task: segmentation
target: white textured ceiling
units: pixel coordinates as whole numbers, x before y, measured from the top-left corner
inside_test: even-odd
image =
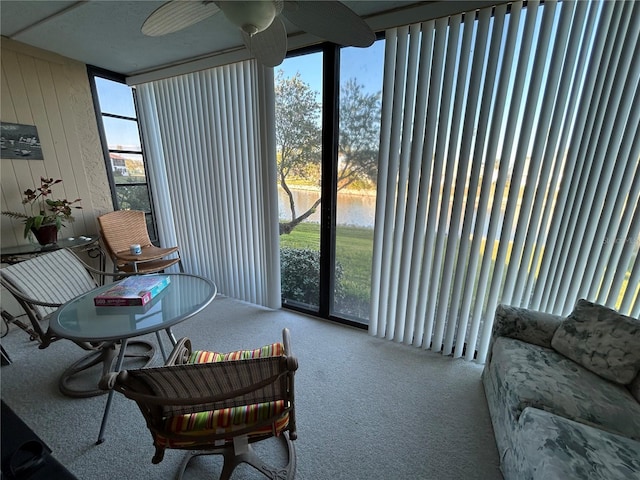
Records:
[[[89,64],[129,76],[210,56],[216,52],[243,49],[242,38],[238,30],[220,13],[178,32],[160,37],[147,37],[141,33],[140,28],[145,19],[156,9],[163,4],[165,0],[108,0],[68,1],[0,0],[0,35]],[[374,30],[403,23],[407,24],[421,20],[420,16],[429,16],[431,10],[459,8],[461,3],[474,5],[478,2],[436,1],[394,1],[378,0],[370,1],[356,0],[343,2],[367,21]],[[291,24],[285,21],[291,47],[316,43],[321,40],[299,31]]]

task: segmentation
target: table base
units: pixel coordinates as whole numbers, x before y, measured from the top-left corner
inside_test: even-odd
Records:
[[[70,397],[79,398],[87,398],[106,394],[108,392],[97,387],[99,378],[92,383],[93,387],[73,387],[72,382],[77,375],[97,365],[102,364],[102,369],[100,378],[110,371],[113,371],[113,364],[121,347],[119,344],[106,345],[99,350],[94,351],[80,359],[65,370],[59,380],[59,389],[62,394]],[[133,347],[141,352],[125,352],[125,359],[133,358],[139,359],[143,362],[137,367],[145,367],[150,364],[155,354],[155,346],[151,343],[146,341],[137,340],[128,342],[127,346],[131,351]]]

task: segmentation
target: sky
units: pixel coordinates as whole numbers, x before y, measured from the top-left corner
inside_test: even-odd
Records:
[[[382,91],[382,84],[384,57],[384,40],[378,40],[370,47],[366,48],[346,47],[341,50],[341,81],[345,82],[352,78],[356,78],[359,84],[363,85],[365,93],[376,93]],[[281,69],[286,77],[293,77],[298,70],[302,75],[304,82],[310,85],[312,90],[321,92],[322,86],[322,72],[321,65],[322,53],[316,53],[288,58],[280,65],[273,69],[276,74]]]
[[[371,47],[363,48],[348,47],[341,50],[341,77],[342,83],[354,77],[363,86],[366,93],[374,93],[382,91],[382,84],[384,53],[384,40],[378,40]],[[97,77],[96,82],[101,111],[135,118],[135,111],[130,87],[124,84]],[[317,91],[319,95],[322,90],[322,53],[287,58],[280,66],[274,68],[274,75],[282,69],[286,77],[292,77],[300,70],[304,82],[309,84],[312,90]],[[139,144],[137,130],[132,122],[124,120],[105,118],[105,124],[108,143],[110,148],[120,145],[124,146]]]

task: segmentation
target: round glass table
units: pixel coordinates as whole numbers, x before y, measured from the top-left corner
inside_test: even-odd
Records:
[[[115,346],[120,346],[114,371],[121,371],[128,339],[155,332],[163,356],[166,361],[167,356],[159,333],[164,329],[172,344],[177,342],[170,328],[193,316],[205,308],[217,295],[217,287],[213,282],[203,277],[181,273],[159,274],[171,277],[169,285],[144,306],[94,306],[94,298],[114,285],[113,283],[96,288],[64,304],[50,318],[50,330],[57,336],[79,342],[88,342],[93,344],[104,343],[100,351],[102,355],[100,359],[104,364],[104,368],[110,369],[115,355]],[[97,443],[101,443],[114,391],[110,389]]]
[[[217,290],[213,282],[203,277],[187,274],[160,274],[170,277],[170,284],[146,305],[142,306],[94,306],[94,298],[115,285],[108,284],[97,288],[70,301],[58,309],[50,320],[50,328],[56,335],[72,340],[91,342],[116,341],[168,329],[194,315],[204,308],[214,299]]]

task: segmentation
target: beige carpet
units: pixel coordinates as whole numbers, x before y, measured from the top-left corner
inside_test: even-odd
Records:
[[[289,327],[300,367],[296,376],[298,432],[297,449],[297,478],[304,480],[327,479],[471,479],[486,480],[501,479],[498,455],[480,377],[482,366],[372,337],[367,332],[283,310],[274,311],[219,296],[205,311],[173,328],[176,337],[189,336],[195,347],[223,351],[260,346],[280,339],[282,327]],[[24,332],[12,326],[10,334],[1,341],[14,363],[0,369],[2,397],[53,450],[53,454],[81,479],[172,479],[184,453],[170,450],[159,465],[150,464],[154,449],[143,419],[135,404],[119,395],[115,396],[103,445],[95,445],[106,398],[73,399],[62,396],[57,389],[57,379],[67,365],[85,353],[69,341],[60,341],[40,351]],[[217,478],[221,463],[214,457],[199,457],[187,478]],[[250,467],[240,467],[232,477],[237,480],[260,478]]]

